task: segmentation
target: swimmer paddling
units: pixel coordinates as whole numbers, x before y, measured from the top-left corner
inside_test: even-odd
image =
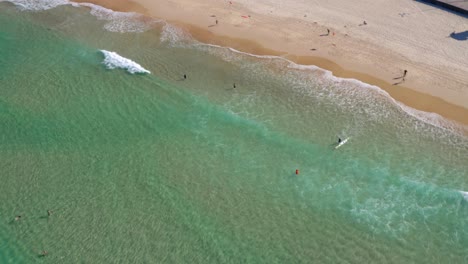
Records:
[[[344,139],[342,139],[339,137],[338,136],[338,141],[335,147],[335,149],[337,149],[346,143],[347,143],[347,142],[349,139],[349,137]]]

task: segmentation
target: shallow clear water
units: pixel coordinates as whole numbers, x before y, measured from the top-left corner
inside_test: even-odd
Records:
[[[390,263],[468,262],[468,203],[460,191],[468,191],[468,139],[459,134],[450,122],[439,119],[440,126],[425,122],[411,110],[399,105],[377,88],[355,81],[338,79],[319,69],[298,66],[279,58],[258,58],[223,48],[197,43],[175,28],[164,23],[121,14],[113,16],[67,5],[43,11],[22,10],[7,2],[0,2],[0,11],[0,259],[0,263],[107,263],[112,262],[153,263],[157,262],[180,263],[362,263],[367,262]],[[113,51],[139,64],[152,74],[131,74],[124,69],[107,69],[103,62],[105,58],[101,50]],[[338,136],[350,140],[338,149],[333,148]],[[45,257],[38,257],[42,249],[50,253]],[[16,215],[22,215],[21,221],[13,221]]]

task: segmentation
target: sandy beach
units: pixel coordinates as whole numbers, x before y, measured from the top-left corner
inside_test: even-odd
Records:
[[[468,125],[468,55],[467,42],[450,37],[451,32],[464,32],[468,27],[468,19],[426,4],[408,0],[384,1],[361,0],[350,2],[335,0],[306,0],[294,1],[262,0],[258,1],[194,0],[146,0],[126,1],[93,0],[77,2],[92,2],[119,11],[133,11],[160,18],[181,27],[190,33],[194,38],[203,42],[233,47],[241,51],[262,55],[279,55],[301,64],[311,64],[332,71],[335,76],[356,79],[380,87],[388,92],[394,99],[418,110],[437,113],[448,118]],[[402,77],[404,70],[409,71],[403,82]]]
[[[468,263],[468,131],[466,18],[410,0],[375,3],[365,0],[350,4],[343,0],[316,1],[312,0],[235,2],[220,0],[135,0],[102,0],[79,4],[65,0],[0,0],[0,202],[1,263],[302,263]]]

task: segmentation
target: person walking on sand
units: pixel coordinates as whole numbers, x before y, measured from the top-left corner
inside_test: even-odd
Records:
[[[327,27],[327,35],[331,34],[330,33],[330,31]]]
[[[218,25],[218,20],[215,20],[216,25]]]
[[[406,74],[407,76],[407,71],[405,68],[402,78],[402,82],[406,81],[405,80]]]

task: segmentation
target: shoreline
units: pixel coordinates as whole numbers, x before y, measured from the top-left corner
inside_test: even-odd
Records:
[[[286,54],[265,48],[254,42],[248,40],[231,38],[227,36],[219,36],[215,35],[210,32],[192,25],[174,21],[169,22],[183,29],[189,33],[197,40],[201,42],[227,47],[233,48],[239,51],[256,55],[268,55],[282,57],[300,65],[313,65],[325,70],[331,71],[335,77],[353,79],[378,87],[388,93],[392,98],[401,103],[414,109],[430,113],[435,113],[443,117],[466,126],[468,125],[468,109],[448,102],[438,97],[433,96],[429,94],[419,92],[405,86],[396,86],[381,79],[365,73],[356,72],[345,69],[336,63],[325,58],[310,56],[301,56]],[[468,132],[468,128],[465,127],[466,132]]]
[[[259,32],[255,31],[248,34],[243,38],[238,35],[249,28],[240,26],[236,29],[236,24],[227,30],[218,31],[218,25],[201,26],[219,19],[223,26],[226,22],[216,15],[208,16],[185,16],[188,9],[184,11],[175,3],[185,0],[175,0],[170,3],[162,2],[158,0],[148,3],[143,0],[132,1],[122,0],[115,1],[105,0],[97,0],[87,1],[77,0],[74,2],[90,2],[116,11],[141,13],[146,16],[162,19],[188,32],[192,37],[200,42],[233,48],[240,51],[257,55],[270,55],[283,57],[298,64],[307,65],[313,65],[332,72],[334,76],[342,78],[352,78],[371,85],[377,86],[385,91],[395,100],[417,110],[437,114],[450,120],[455,121],[464,125],[463,130],[467,133],[468,117],[468,110],[463,103],[465,98],[459,98],[462,105],[448,101],[444,98],[427,92],[422,92],[417,83],[410,82],[400,85],[395,85],[387,80],[392,80],[394,72],[384,71],[379,72],[379,66],[371,65],[357,61],[353,61],[348,58],[335,60],[333,54],[327,53],[327,48],[331,49],[329,43],[320,43],[316,44],[326,52],[318,52],[308,55],[311,51],[304,52],[299,49],[295,52],[291,52],[296,46],[281,48],[286,43],[279,41],[274,45],[266,46],[259,39],[264,41],[269,39],[255,38],[255,34],[264,35],[269,32]],[[348,43],[344,34],[337,42],[344,41],[340,46],[348,44],[352,47],[352,43]],[[216,6],[211,10],[207,10],[206,13],[220,13]],[[461,79],[461,84],[456,82],[450,85],[463,85],[465,80]],[[241,17],[246,21],[252,17]],[[341,51],[337,51],[338,55],[343,55]],[[330,36],[326,37],[325,42],[329,40]],[[444,79],[436,79],[443,83]],[[167,10],[175,11],[176,13]]]

